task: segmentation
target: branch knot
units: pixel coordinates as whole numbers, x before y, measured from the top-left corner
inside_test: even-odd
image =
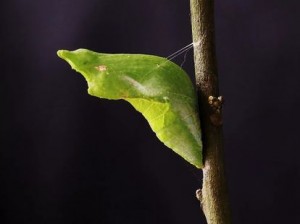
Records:
[[[222,96],[215,97],[213,96],[209,96],[208,99],[208,103],[210,106],[210,120],[214,126],[219,126],[223,124],[222,117],[222,113],[221,115],[222,109],[222,105],[223,107],[224,100]]]

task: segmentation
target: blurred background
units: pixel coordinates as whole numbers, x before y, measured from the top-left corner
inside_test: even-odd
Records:
[[[58,49],[69,49],[86,48],[101,52],[114,53],[140,53],[160,55],[166,57],[192,41],[189,14],[189,1],[159,0],[146,1],[130,0],[51,0],[12,0],[0,2],[0,64],[1,68],[0,83],[0,224],[30,223],[35,224],[99,224],[135,223],[152,224],[196,224],[205,223],[199,204],[195,197],[195,190],[201,186],[201,173],[159,142],[143,117],[126,102],[102,100],[89,96],[85,79],[55,55]],[[216,44],[221,94],[225,97],[224,114],[225,155],[227,176],[234,224],[300,223],[299,193],[300,185],[300,142],[299,117],[300,111],[299,70],[300,40],[299,21],[299,1],[293,0],[260,0],[228,1],[215,0]],[[189,51],[184,67],[193,79],[192,51]],[[175,60],[180,64],[183,60],[183,55]]]

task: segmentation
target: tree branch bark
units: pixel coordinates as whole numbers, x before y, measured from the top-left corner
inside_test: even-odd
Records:
[[[192,30],[194,46],[194,58],[196,82],[196,86],[199,98],[199,103],[201,123],[203,133],[204,155],[203,182],[202,189],[197,191],[198,199],[199,199],[208,224],[230,224],[231,222],[224,167],[223,156],[222,125],[222,99],[219,95],[217,69],[215,54],[214,37],[214,0],[190,0]]]

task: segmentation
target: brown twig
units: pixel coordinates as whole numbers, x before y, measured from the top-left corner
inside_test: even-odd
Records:
[[[217,70],[215,55],[214,38],[214,0],[190,0],[192,30],[194,46],[194,61],[195,67],[196,85],[199,97],[199,104],[202,124],[204,149],[203,187],[197,193],[203,211],[206,217],[208,224],[230,224],[230,213],[225,176],[223,157],[222,126],[222,106],[223,98],[219,96]]]

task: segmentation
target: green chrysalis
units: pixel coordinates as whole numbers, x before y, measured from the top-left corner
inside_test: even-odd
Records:
[[[202,146],[200,126],[197,107],[197,99],[195,90],[191,81],[186,73],[177,65],[165,58],[150,55],[136,54],[106,54],[93,52],[85,49],[79,49],[75,51],[59,50],[58,55],[69,63],[71,67],[83,75],[88,83],[88,93],[96,97],[115,100],[122,99],[127,101],[146,118],[152,129],[163,143],[190,163],[199,168],[203,167],[202,158]]]

